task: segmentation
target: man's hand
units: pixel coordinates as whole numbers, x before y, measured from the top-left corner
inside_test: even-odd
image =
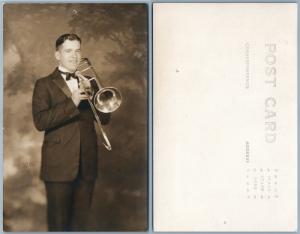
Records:
[[[79,86],[85,89],[90,89],[91,87],[91,85],[89,79],[84,76],[78,71],[75,72],[76,75],[79,79]]]
[[[86,93],[91,96],[92,95],[92,91],[90,81],[87,79],[83,80],[82,79],[79,83],[80,90],[81,89],[85,90]]]
[[[80,79],[79,86],[85,89],[90,89],[91,87],[90,81],[86,78],[84,76],[84,79]]]
[[[76,75],[79,79],[79,87],[84,90],[85,90],[85,91],[88,95],[92,96],[92,91],[91,84],[89,80],[89,79],[84,76],[79,72],[76,72]]]
[[[72,93],[72,97],[71,97],[75,105],[78,106],[82,99],[83,100],[84,100],[88,98],[88,97],[85,93],[83,88],[80,88],[76,90]]]

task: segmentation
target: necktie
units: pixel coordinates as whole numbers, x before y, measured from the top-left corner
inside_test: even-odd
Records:
[[[78,77],[74,74],[76,73],[71,73],[67,72],[59,71],[60,73],[66,75],[66,81],[68,81],[72,78],[77,80],[78,82]]]

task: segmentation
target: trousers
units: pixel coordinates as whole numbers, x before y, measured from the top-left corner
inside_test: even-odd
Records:
[[[47,209],[48,231],[86,231],[87,229],[88,216],[90,211],[95,180],[86,179],[82,172],[82,166],[80,166],[78,174],[75,180],[70,182],[51,182],[45,181],[45,184],[47,196]]]

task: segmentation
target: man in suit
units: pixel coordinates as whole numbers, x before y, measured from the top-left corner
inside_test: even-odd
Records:
[[[83,86],[86,88],[90,85],[88,80],[81,83],[76,79],[75,72],[81,60],[81,39],[75,34],[63,34],[56,41],[56,46],[55,57],[58,62],[58,67],[49,75],[36,81],[33,94],[32,107],[34,124],[39,131],[44,131],[44,139],[42,147],[41,178],[45,183],[48,203],[47,211],[49,231],[82,231],[86,230],[86,221],[91,203],[94,185],[97,174],[97,139],[94,124],[94,116],[87,101],[87,97],[83,92]],[[108,123],[109,116],[100,115],[103,124]]]

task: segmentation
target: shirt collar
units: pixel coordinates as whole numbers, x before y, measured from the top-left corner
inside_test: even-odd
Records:
[[[73,73],[71,72],[67,69],[64,67],[60,65],[58,67],[59,72],[60,71],[64,72]],[[64,80],[66,81],[66,74],[64,74],[60,73]]]

